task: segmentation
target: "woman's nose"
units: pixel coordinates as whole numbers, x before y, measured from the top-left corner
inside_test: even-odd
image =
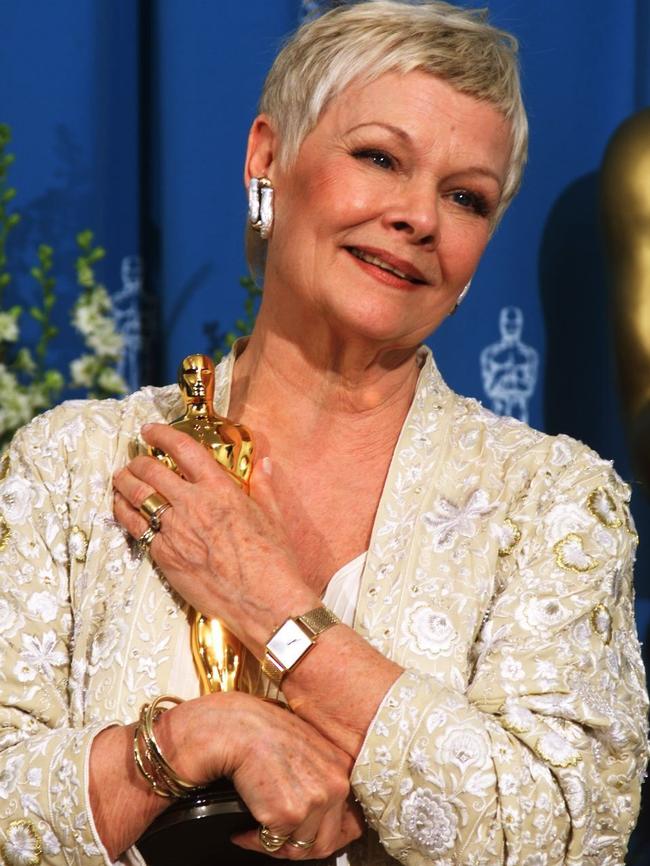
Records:
[[[391,228],[401,232],[409,238],[409,242],[424,246],[437,246],[440,228],[437,198],[434,191],[429,188],[425,189],[420,184],[413,183],[410,189],[403,189],[395,205],[386,213],[386,218]]]

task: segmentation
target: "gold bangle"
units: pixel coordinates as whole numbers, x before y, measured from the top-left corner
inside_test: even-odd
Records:
[[[143,758],[140,750],[139,739],[141,730],[139,722],[136,726],[134,734],[134,757],[137,768],[145,779],[150,785],[156,794],[162,797],[169,798],[173,796],[170,791],[165,788],[161,787],[155,776],[147,768],[145,764],[145,760],[150,761],[150,757]]]
[[[149,704],[145,703],[141,708],[134,734],[134,758],[137,768],[158,796],[181,798],[186,797],[202,787],[180,777],[164,757],[155,736],[154,724],[158,717],[169,708],[160,706],[164,703],[175,705],[182,703],[181,699],[171,696],[160,696]],[[140,739],[144,748],[141,748]]]

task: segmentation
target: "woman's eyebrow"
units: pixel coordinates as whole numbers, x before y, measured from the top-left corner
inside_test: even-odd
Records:
[[[381,121],[368,121],[354,126],[349,129],[348,133],[354,132],[360,129],[370,126],[378,126],[383,128],[403,139],[410,142],[411,138],[407,132],[401,128]]]

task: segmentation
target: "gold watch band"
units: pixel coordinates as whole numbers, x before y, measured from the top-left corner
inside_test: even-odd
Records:
[[[261,670],[276,686],[280,687],[285,674],[294,669],[312,647],[317,637],[328,628],[340,623],[340,619],[335,614],[322,605],[296,617],[288,618],[279,628],[275,630],[266,647],[264,657],[261,661]],[[309,642],[304,648],[301,654],[286,666],[274,651],[272,646],[274,639],[287,625],[292,623],[299,627]]]
[[[311,637],[315,637],[332,626],[340,623],[340,619],[331,611],[326,607],[322,605],[311,610],[306,613],[295,618],[298,623],[306,628]]]

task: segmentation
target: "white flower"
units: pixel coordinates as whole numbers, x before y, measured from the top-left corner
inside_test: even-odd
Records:
[[[10,313],[4,312],[0,312],[0,341],[15,342],[19,336],[19,331],[16,317]]]
[[[408,757],[408,766],[414,773],[425,774],[429,771],[429,757],[425,748],[415,745],[410,751]]]
[[[13,672],[19,682],[30,682],[35,679],[37,672],[33,666],[24,660],[19,660],[14,667]]]
[[[572,502],[558,503],[550,509],[544,521],[544,535],[547,542],[551,546],[568,534],[580,532],[591,526],[592,520],[588,512],[577,504]]]
[[[563,623],[570,614],[558,599],[545,597],[547,598],[532,597],[518,607],[515,616],[516,621],[525,628],[532,631],[542,631],[555,628]]]
[[[536,662],[535,675],[538,679],[550,681],[555,681],[558,677],[558,671],[556,666],[548,659],[540,659]]]
[[[18,775],[21,769],[25,759],[24,755],[7,758],[4,767],[0,771],[0,800],[6,801],[14,790],[16,786]]]
[[[558,734],[554,733],[548,733],[543,736],[537,741],[536,748],[537,753],[546,761],[554,766],[561,767],[566,767],[574,765],[580,760],[580,753],[576,750],[562,737]]]
[[[479,489],[470,493],[463,505],[456,505],[445,498],[441,497],[434,504],[433,510],[422,515],[422,520],[431,535],[434,548],[438,552],[450,549],[454,544],[458,536],[472,538],[476,533],[478,519],[494,510],[494,506],[489,503],[488,497],[485,491]]]
[[[8,638],[13,637],[22,627],[24,623],[24,619],[20,611],[16,608],[5,598],[0,598],[0,634]]]
[[[0,364],[0,434],[12,432],[29,421],[35,413],[35,404],[39,402],[38,396],[25,391],[19,383],[14,374],[7,370],[5,364]]]
[[[429,789],[418,787],[403,800],[401,808],[400,823],[402,831],[425,856],[435,858],[452,849],[455,843],[458,819],[453,807],[442,797]]]
[[[2,855],[8,866],[37,866],[41,862],[42,846],[40,837],[31,822],[26,820],[18,820],[10,823],[6,833],[6,840],[1,847]]]
[[[56,598],[51,592],[44,591],[42,592],[33,594],[29,599],[27,603],[27,607],[32,616],[38,617],[45,622],[51,622],[57,617],[58,606]]]
[[[106,367],[100,374],[98,378],[98,384],[106,391],[120,394],[125,393],[128,389],[124,380],[112,367]]]
[[[469,766],[475,766],[480,767],[484,766],[488,757],[488,750],[484,739],[479,733],[468,728],[460,728],[447,730],[444,735],[436,741],[436,745],[440,752],[442,764],[450,763],[455,765],[462,771]]]
[[[88,540],[86,534],[77,525],[72,527],[68,540],[68,549],[70,557],[79,562],[84,562],[86,558],[88,545]]]
[[[596,567],[598,563],[587,554],[584,549],[584,543],[582,537],[574,533],[571,533],[563,539],[557,542],[553,547],[556,556],[556,560],[560,566],[566,570],[582,573],[590,571]]]
[[[388,747],[383,744],[375,749],[375,762],[381,764],[386,765],[390,763],[391,759],[391,753]]]
[[[111,621],[105,623],[95,636],[92,643],[90,658],[90,672],[92,673],[98,668],[106,668],[110,666],[117,651],[122,637],[122,630],[117,622]]]
[[[35,669],[41,671],[50,678],[54,677],[53,667],[62,667],[67,661],[66,653],[56,649],[57,641],[57,634],[52,630],[44,633],[42,637],[27,634],[22,636],[23,649],[20,654],[21,661]]]
[[[500,668],[501,674],[504,679],[518,681],[524,679],[525,675],[525,672],[521,662],[509,656],[501,662]]]
[[[414,649],[423,654],[441,654],[448,655],[452,647],[458,640],[458,635],[446,613],[432,609],[424,602],[420,602],[409,611],[406,620],[406,627],[409,633],[415,640]]]
[[[0,508],[6,521],[11,524],[21,523],[27,519],[31,514],[34,496],[31,486],[27,480],[18,476],[10,476],[5,482],[0,485]]]
[[[511,773],[502,773],[499,777],[499,791],[505,795],[511,795],[516,794],[519,788],[515,775]]]
[[[93,381],[93,376],[97,361],[95,356],[87,354],[81,356],[70,363],[70,371],[72,384],[77,387],[91,388]]]
[[[27,779],[29,785],[39,788],[42,783],[42,769],[33,767],[28,771],[26,775]]]

